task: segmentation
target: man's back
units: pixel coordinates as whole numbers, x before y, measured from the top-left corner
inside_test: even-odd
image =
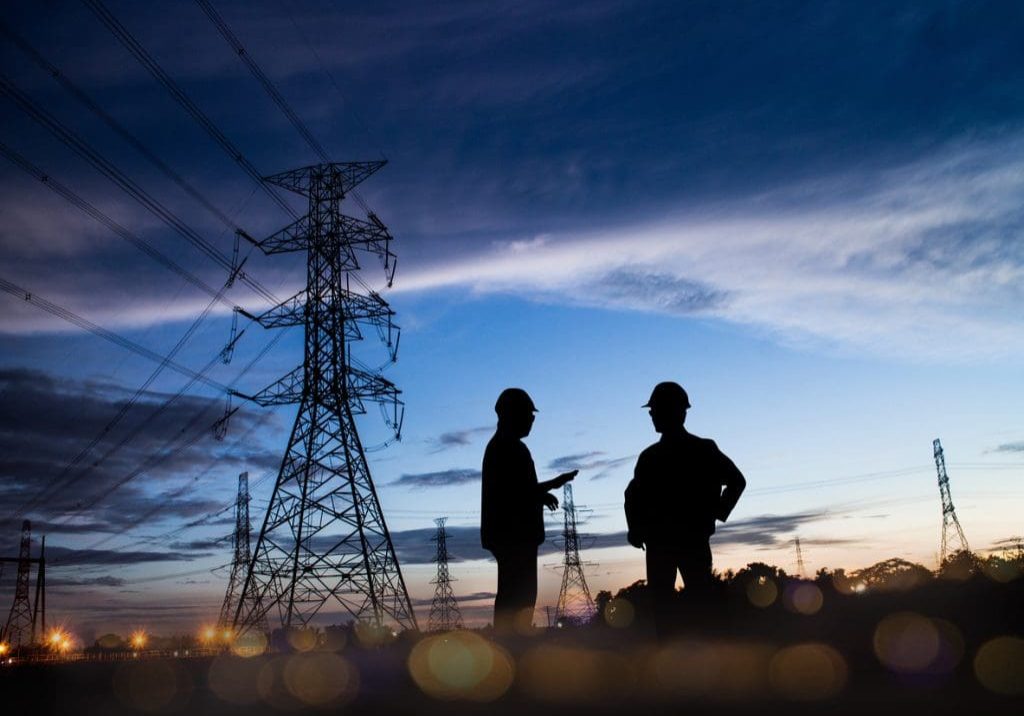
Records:
[[[682,547],[696,539],[705,539],[715,532],[715,519],[724,519],[732,509],[745,481],[733,462],[720,451],[713,440],[701,438],[681,430],[677,432],[663,434],[661,439],[644,450],[638,458],[633,479],[626,490],[626,514],[631,532],[649,546],[666,547]]]

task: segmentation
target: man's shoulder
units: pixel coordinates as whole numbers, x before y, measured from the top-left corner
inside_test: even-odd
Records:
[[[488,442],[484,454],[484,459],[512,459],[526,457],[530,457],[530,453],[527,447],[520,439],[496,433]]]

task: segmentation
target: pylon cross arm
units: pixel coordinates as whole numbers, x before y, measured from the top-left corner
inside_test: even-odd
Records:
[[[264,181],[284,188],[304,196],[309,196],[309,187],[315,177],[321,177],[331,186],[332,191],[320,199],[340,200],[357,185],[387,164],[386,160],[360,162],[341,162],[313,165],[265,177]]]

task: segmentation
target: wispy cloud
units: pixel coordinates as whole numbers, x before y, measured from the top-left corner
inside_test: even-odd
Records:
[[[467,446],[473,443],[477,436],[491,432],[494,427],[484,426],[446,432],[429,441],[435,448],[433,452],[441,452],[448,449]]]
[[[441,487],[463,484],[480,480],[481,474],[480,470],[466,468],[422,473],[404,474],[389,484],[393,486],[418,488]]]
[[[998,145],[959,147],[942,155],[877,173],[868,190],[863,175],[836,176],[775,191],[737,205],[672,217],[661,222],[617,227],[614,231],[556,235],[525,253],[504,248],[468,259],[409,272],[395,290],[410,291],[462,286],[480,294],[503,292],[551,302],[718,318],[768,331],[785,342],[849,349],[913,359],[969,360],[1024,354],[1024,318],[1016,308],[1024,299],[1024,246],[1013,238],[1024,225],[1018,198],[1024,189],[1024,172],[1017,161],[1024,140],[1010,140]],[[960,340],[947,340],[952,330]]]
[[[1024,453],[1024,441],[1015,441],[1017,442],[1004,443],[995,448],[994,452]]]
[[[632,455],[609,459],[603,451],[591,451],[583,453],[562,456],[551,460],[548,464],[549,469],[561,472],[577,469],[584,471],[597,471],[596,474],[586,474],[591,479],[598,479],[609,476],[616,468],[629,463],[636,457]]]

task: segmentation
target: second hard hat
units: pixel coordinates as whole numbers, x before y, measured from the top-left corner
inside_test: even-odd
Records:
[[[506,388],[499,396],[495,404],[495,411],[499,416],[511,412],[538,412],[532,400],[526,391],[520,388]]]
[[[643,407],[647,408],[656,407],[673,407],[687,409],[691,407],[686,391],[676,382],[667,381],[659,383],[655,386],[648,401]]]

